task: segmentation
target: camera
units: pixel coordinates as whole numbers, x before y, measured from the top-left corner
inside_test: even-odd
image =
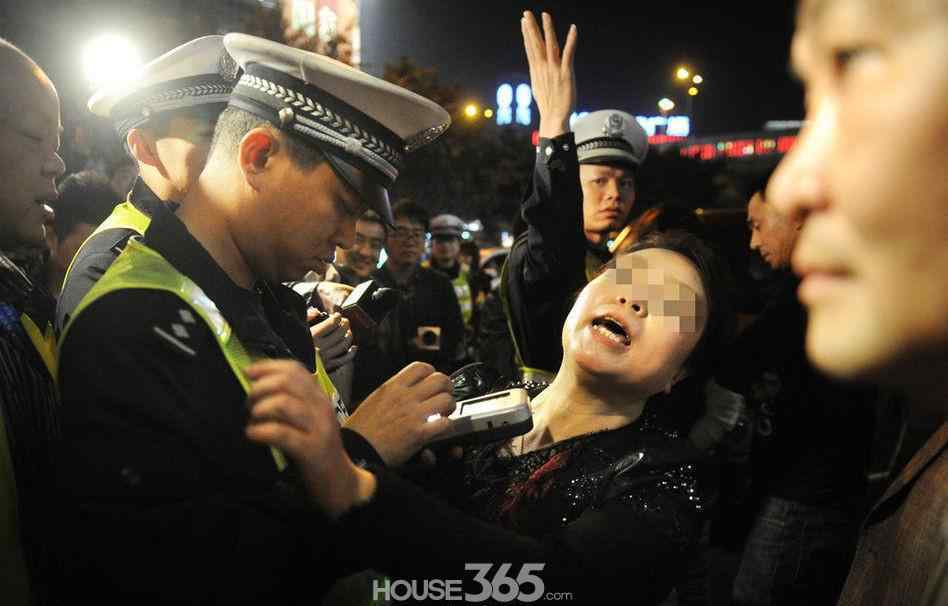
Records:
[[[370,337],[377,327],[396,306],[400,300],[400,295],[396,290],[379,286],[374,280],[368,280],[356,286],[341,304],[336,306],[334,310],[349,320],[354,339],[357,343]],[[313,299],[318,296],[314,288],[309,305],[314,306]],[[327,314],[316,320],[317,323],[329,315]]]
[[[421,350],[430,351],[440,351],[441,347],[441,328],[437,326],[418,326],[416,337],[414,342],[416,347]]]
[[[357,285],[341,305],[337,309],[344,317],[348,318],[353,331],[372,332],[377,326],[398,303],[400,299],[398,292],[390,288],[381,287],[373,280],[368,280]]]

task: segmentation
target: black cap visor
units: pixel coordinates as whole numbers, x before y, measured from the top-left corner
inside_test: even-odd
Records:
[[[391,208],[387,189],[369,176],[361,169],[331,151],[327,151],[324,146],[323,152],[336,174],[361,200],[367,207],[377,213],[389,227],[394,227],[394,220]]]

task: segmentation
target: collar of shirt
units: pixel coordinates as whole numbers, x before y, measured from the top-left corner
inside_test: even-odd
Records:
[[[188,276],[214,303],[245,346],[254,351],[270,357],[290,357],[301,361],[313,370],[315,363],[312,341],[299,315],[300,309],[292,309],[285,293],[275,293],[285,287],[260,282],[254,291],[244,289],[233,282],[170,208],[159,204],[143,242],[157,251],[179,271]],[[298,295],[292,304],[302,303]]]
[[[166,201],[160,200],[140,176],[135,179],[133,187],[128,196],[128,201],[145,214],[151,217],[155,216],[158,210],[171,206],[173,210],[177,208],[178,202]]]

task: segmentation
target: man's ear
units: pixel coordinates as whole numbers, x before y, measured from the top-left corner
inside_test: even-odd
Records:
[[[272,132],[264,127],[257,127],[247,133],[240,142],[238,150],[238,163],[246,181],[255,189],[259,178],[272,167],[272,157],[280,150],[280,142]]]
[[[141,129],[134,128],[129,131],[126,137],[126,143],[134,158],[139,162],[146,165],[151,166],[158,170],[161,175],[167,177],[166,170],[158,156],[153,138],[147,133]]]

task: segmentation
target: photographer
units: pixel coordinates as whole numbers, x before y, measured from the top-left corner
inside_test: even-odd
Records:
[[[372,278],[382,286],[395,289],[400,293],[401,302],[379,327],[375,341],[376,347],[365,347],[357,357],[353,401],[357,402],[411,361],[419,361],[429,363],[441,372],[450,373],[458,367],[458,351],[462,345],[463,329],[462,316],[456,295],[450,281],[442,275],[421,265],[422,256],[429,227],[429,214],[423,207],[410,201],[402,201],[393,208],[395,227],[387,234],[386,247],[389,256],[384,265],[372,274]]]

